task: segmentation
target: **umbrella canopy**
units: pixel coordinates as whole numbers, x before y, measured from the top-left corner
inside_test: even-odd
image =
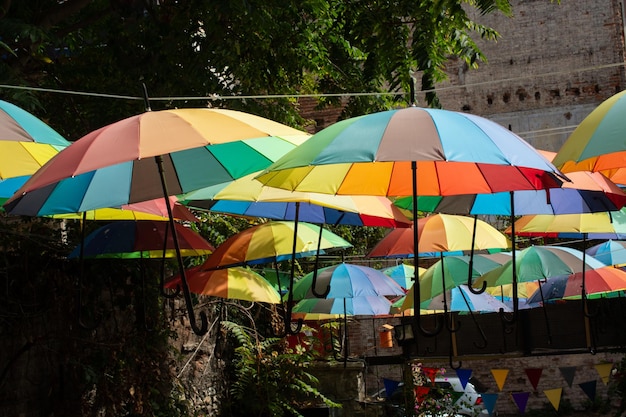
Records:
[[[344,263],[343,263],[319,269],[316,275],[316,285],[318,289],[330,287],[330,290],[324,298],[348,298],[368,296],[400,296],[405,294],[402,288],[392,279],[376,269],[365,266]],[[312,289],[313,279],[316,272],[311,272],[299,280],[294,284],[292,296],[294,300],[299,300],[311,298],[317,298]]]
[[[476,231],[474,244],[472,248],[472,241],[475,219],[470,217],[442,214],[436,214],[418,219],[418,229],[419,239],[418,250],[420,254],[426,253],[430,256],[436,256],[441,252],[448,252],[510,248],[511,244],[508,238],[492,226],[481,220],[476,220]],[[391,230],[370,252],[367,257],[390,257],[397,258],[414,256],[414,237],[413,228]]]
[[[61,150],[71,144],[57,132],[41,120],[25,110],[8,102],[0,100],[0,199],[5,200],[12,196],[26,181],[36,171]]]
[[[433,310],[438,311],[445,310],[455,312],[497,312],[501,309],[506,312],[511,312],[511,308],[497,298],[486,292],[478,294],[471,292],[465,284],[447,290],[445,294],[440,294],[432,298],[421,303],[420,308],[426,310]],[[403,310],[409,309],[413,309],[413,302],[408,296],[402,306]]]
[[[519,282],[544,280],[550,277],[562,275],[567,275],[588,270],[600,268],[606,265],[599,261],[587,256],[583,264],[583,252],[571,248],[556,246],[532,246],[517,252],[516,263],[517,275]],[[484,274],[476,280],[476,285],[480,286],[484,281],[491,287],[512,283],[512,262],[508,261],[502,265]]]
[[[227,299],[234,299],[258,302],[277,304],[281,303],[281,297],[271,284],[262,276],[248,268],[236,267],[218,270],[207,271],[203,271],[199,265],[195,267],[188,269],[186,274],[189,290],[193,293],[219,297]],[[176,289],[180,284],[180,276],[176,276],[165,284],[165,288]]]
[[[50,216],[54,218],[69,219],[80,219],[96,221],[135,220],[147,220],[164,221],[169,219],[166,204],[163,198],[159,198],[138,203],[124,205],[119,208],[104,208],[91,210],[81,213],[74,213],[58,214]],[[171,196],[169,198],[173,216],[175,219],[185,221],[194,222],[198,221],[195,215],[188,209],[177,201],[177,197]]]
[[[574,214],[552,215],[531,215],[521,216],[515,223],[515,229],[516,235],[523,236],[536,236],[566,238],[580,238],[585,237],[591,239],[621,239],[626,238],[626,209],[619,210],[621,211]],[[511,230],[509,226],[505,232],[510,234]]]
[[[626,120],[623,116],[626,111],[626,91],[622,91],[606,100],[593,110],[576,128],[561,147],[554,158],[554,164],[560,167],[564,172],[585,171],[601,172],[618,168],[626,167],[626,148],[624,144],[623,132],[626,128]]]
[[[626,241],[609,240],[596,245],[595,245],[587,249],[586,253],[607,265],[617,265],[626,264]]]
[[[560,174],[556,168],[523,139],[498,124],[474,115],[446,110],[410,107],[404,109],[384,111],[340,121],[317,133],[309,140],[274,163],[259,178],[265,185],[297,191],[347,195],[411,196],[415,193],[412,188],[413,171],[411,161],[416,163],[417,195],[451,195],[473,193],[487,193],[512,190],[548,188],[560,185]]]
[[[570,182],[563,183],[562,187],[543,190],[523,190],[514,192],[512,207],[510,192],[505,192],[486,194],[471,194],[451,196],[418,196],[418,206],[422,211],[466,215],[504,215],[555,214],[573,214],[599,212],[620,210],[626,203],[626,193],[619,187],[604,175],[596,172],[582,171],[567,173]],[[411,210],[413,197],[402,197],[394,201],[395,205],[405,210]],[[556,153],[544,151],[538,151],[551,161]],[[514,206],[515,213],[511,212]]]
[[[483,255],[475,254],[472,259],[468,256],[447,256],[442,258],[426,270],[420,277],[420,298],[422,302],[442,294],[444,290],[449,290],[459,285],[466,284],[469,276],[470,261],[472,261],[472,267],[471,276],[473,279],[481,276],[505,263],[510,261],[511,257],[505,253],[497,253]],[[408,291],[412,296],[412,290]],[[444,279],[445,277],[445,289],[444,286]],[[413,305],[413,301],[411,301],[411,306]]]
[[[222,184],[188,193],[181,197],[186,205],[191,207],[229,214],[253,217],[261,217],[277,220],[295,220],[295,205],[299,204],[298,220],[319,224],[341,224],[361,226],[407,227],[411,222],[389,199],[377,196],[336,196],[327,194],[294,192],[265,186],[254,178],[254,174],[236,180],[229,184]]]
[[[381,272],[393,279],[397,283],[405,290],[411,288],[414,283],[415,273],[415,267],[412,265],[408,265],[403,263],[391,267],[387,267],[381,270]],[[426,270],[426,268],[420,267],[418,269],[418,275],[421,276]]]
[[[176,195],[217,184],[225,183],[260,170],[308,138],[306,133],[251,114],[221,109],[198,108],[151,111],[113,123],[88,134],[73,143],[54,157],[21,187],[13,198],[4,204],[8,213],[34,216],[78,212],[105,207],[115,207],[165,196],[160,174],[163,173],[168,195]]]
[[[388,299],[382,296],[357,296],[359,297],[341,298],[312,298],[300,300],[293,308],[294,317],[299,317],[300,314],[307,313],[306,319],[312,319],[308,314],[337,315],[351,316],[364,315],[370,316],[389,315],[392,304]],[[323,319],[329,316],[322,316]]]
[[[278,262],[291,259],[293,252],[294,236],[296,240],[296,257],[314,256],[317,252],[320,227],[316,225],[300,221],[297,225],[297,235],[295,231],[296,223],[287,221],[272,221],[254,226],[232,236],[219,246],[215,251],[203,264],[201,270],[217,269],[235,266],[250,265]],[[353,246],[348,242],[330,231],[323,229],[320,250],[344,249]]]
[[[176,255],[170,223],[161,221],[130,221],[122,220],[111,223],[99,228],[87,236],[84,241],[84,245],[79,245],[69,254],[68,258],[79,258],[81,254],[85,258],[153,258],[172,257]],[[176,232],[178,236],[181,256],[199,256],[208,255],[216,249],[196,232],[176,222]],[[167,241],[165,253],[163,247]]]
[[[583,274],[580,272],[574,274],[557,276],[549,278],[541,284],[539,289],[527,299],[527,303],[533,305],[538,305],[545,301],[568,298],[580,298],[583,281]],[[626,272],[618,268],[608,267],[604,267],[587,271],[586,270],[584,279],[585,287],[585,294],[590,296],[609,293],[615,291],[626,290]]]

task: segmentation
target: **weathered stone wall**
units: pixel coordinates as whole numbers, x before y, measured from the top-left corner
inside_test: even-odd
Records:
[[[518,415],[519,411],[510,394],[517,392],[530,392],[526,411],[536,411],[552,406],[543,391],[558,388],[563,388],[561,399],[562,404],[569,403],[574,411],[584,411],[590,400],[578,384],[595,381],[596,387],[596,399],[600,401],[615,401],[614,397],[609,396],[608,386],[604,384],[595,366],[606,363],[617,364],[624,357],[624,353],[612,353],[602,352],[594,355],[588,353],[582,354],[567,354],[540,356],[486,355],[460,358],[462,369],[472,369],[472,375],[487,387],[487,393],[498,394],[495,411],[500,415]],[[406,361],[401,358],[403,352],[394,338],[393,348],[381,347],[379,333],[384,330],[382,326],[387,323],[395,324],[397,319],[373,318],[351,319],[349,333],[350,353],[354,360],[372,356],[385,356],[396,359],[399,363],[366,366],[364,370],[363,388],[368,396],[384,389],[383,378],[399,381],[403,379],[403,366]],[[445,368],[448,374],[455,375],[455,371],[451,369],[448,359],[434,358],[411,358],[411,360],[418,360],[428,367]],[[510,371],[500,392],[491,369],[506,369]],[[541,377],[535,390],[526,374],[525,369],[542,368]],[[559,369],[564,367],[574,367],[576,372],[570,388]]]
[[[625,88],[624,57],[624,27],[622,2],[612,0],[555,2],[539,0],[512,0],[514,14],[512,19],[497,13],[479,17],[475,12],[469,14],[475,21],[495,29],[501,36],[497,42],[478,39],[477,43],[488,60],[476,69],[470,69],[460,60],[451,61],[449,67],[449,81],[436,86],[443,107],[450,110],[465,111],[487,117],[511,129],[526,139],[535,147],[556,151],[578,123],[594,108],[604,100]],[[422,97],[420,104],[425,103]]]

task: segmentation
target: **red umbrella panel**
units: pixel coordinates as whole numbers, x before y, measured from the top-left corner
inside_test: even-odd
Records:
[[[176,256],[173,236],[169,222],[140,220],[136,221],[128,221],[123,220],[110,223],[97,229],[86,237],[83,244],[76,247],[70,254],[68,258],[125,258],[153,258],[172,257]],[[204,256],[213,252],[215,248],[201,236],[197,233],[181,224],[176,223],[176,230],[182,256]]]

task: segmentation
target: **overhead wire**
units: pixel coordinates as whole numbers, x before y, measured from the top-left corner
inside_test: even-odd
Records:
[[[355,97],[364,96],[399,96],[408,94],[408,92],[398,91],[396,92],[353,92],[331,93],[291,94],[238,95],[226,96],[215,94],[207,96],[184,96],[150,97],[150,101],[184,101],[203,100],[208,101],[260,99],[291,98]],[[625,66],[625,61],[614,63],[571,69],[535,74],[528,74],[496,80],[490,80],[471,83],[443,86],[430,89],[420,90],[420,93],[439,92],[512,82],[529,79],[567,75],[573,73],[578,73]],[[0,84],[0,89],[13,89],[94,97],[128,100],[144,100],[144,96],[133,96],[70,90]],[[542,129],[516,133],[521,136],[530,136],[534,138],[543,137],[558,134],[570,134],[578,126],[571,125],[560,127]]]

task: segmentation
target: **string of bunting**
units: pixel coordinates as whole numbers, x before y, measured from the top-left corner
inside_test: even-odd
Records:
[[[484,405],[489,414],[493,413],[497,400],[501,395],[509,373],[509,369],[491,369],[491,373],[500,392],[492,393],[481,393]],[[563,392],[563,387],[556,387],[543,390],[543,393],[556,411],[558,411]],[[531,392],[517,391],[509,393],[521,414],[525,413],[528,400]],[[524,368],[528,380],[536,393],[543,372],[543,368]],[[613,363],[601,363],[593,366],[604,384],[608,385],[613,367]],[[597,380],[589,380],[577,384],[590,400],[594,401],[596,396]],[[572,388],[577,367],[571,366],[558,368],[568,387]],[[464,390],[472,375],[472,369],[460,368],[455,371]],[[398,388],[400,381],[383,378],[384,386],[388,396]],[[428,393],[428,387],[416,387],[416,400],[421,401]],[[439,369],[423,367],[422,371],[432,381]]]

